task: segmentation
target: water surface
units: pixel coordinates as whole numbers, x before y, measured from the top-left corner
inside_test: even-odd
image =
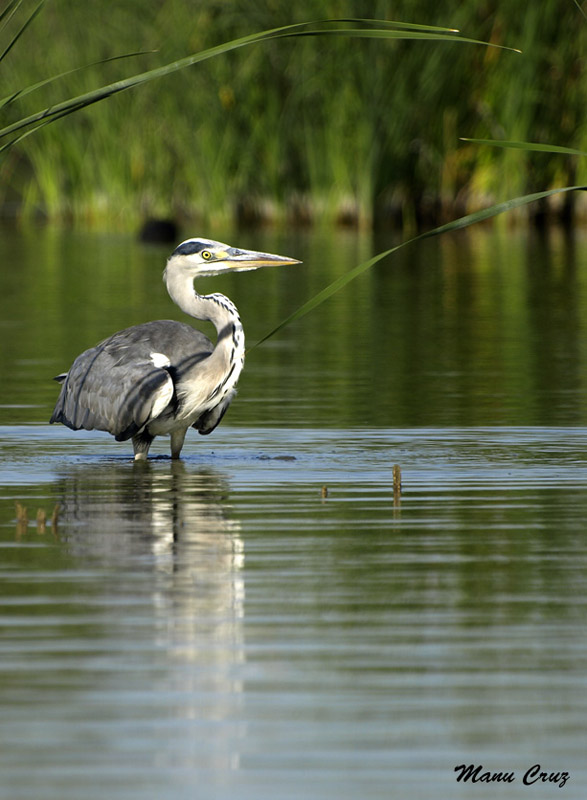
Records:
[[[3,338],[0,443],[0,796],[10,798],[412,798],[526,797],[584,797],[587,702],[586,545],[587,489],[584,328],[587,273],[585,242],[489,232],[430,245],[357,282],[320,309],[249,355],[237,402],[211,437],[189,436],[181,464],[168,460],[166,441],[156,442],[148,465],[133,465],[129,447],[98,433],[78,433],[46,424],[58,387],[50,381],[77,353],[118,328],[150,318],[181,317],[166,298],[159,277],[166,253],[140,247],[128,239],[44,232],[35,238],[5,233],[2,305]],[[237,302],[251,343],[323,284],[383,243],[343,234],[232,241],[305,258],[299,271],[235,276],[213,283]],[[478,762],[492,771],[515,771],[516,782],[491,788],[455,783],[455,765]],[[537,762],[547,771],[570,771],[568,784],[522,786],[523,772]],[[393,493],[393,464],[402,468],[403,493]],[[36,521],[37,508],[50,516],[59,505],[56,525]],[[17,519],[15,502],[26,508],[29,522]]]

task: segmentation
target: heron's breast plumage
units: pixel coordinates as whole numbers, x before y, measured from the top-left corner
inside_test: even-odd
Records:
[[[231,400],[244,365],[244,332],[238,316],[219,332],[216,346],[210,356],[201,360],[177,379],[176,384],[178,407],[175,415],[177,419],[187,420],[191,426],[201,415]]]

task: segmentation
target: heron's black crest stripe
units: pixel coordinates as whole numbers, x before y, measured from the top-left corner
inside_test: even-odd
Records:
[[[181,244],[173,251],[172,255],[189,255],[196,254],[200,252],[205,249],[210,247],[210,245],[196,240],[188,241]]]

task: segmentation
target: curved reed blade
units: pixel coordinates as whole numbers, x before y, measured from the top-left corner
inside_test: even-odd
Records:
[[[424,239],[463,229],[478,222],[489,219],[511,210],[557,194],[573,191],[587,191],[587,186],[571,186],[545,191],[522,196],[494,205],[482,210],[457,219],[412,238],[374,256],[338,278],[315,295],[249,348],[248,352],[263,343],[290,324],[309,313],[361,274],[365,272],[379,262],[397,251]]]
[[[1,12],[0,10],[0,26],[5,27],[7,23],[14,14],[18,8],[21,4],[23,0],[11,0]]]
[[[186,57],[157,68],[120,80],[41,110],[1,129],[0,138],[12,136],[27,128],[36,127],[98,102],[118,93],[186,68],[209,59],[240,48],[272,39],[314,35],[332,35],[354,37],[443,41],[480,44],[486,46],[497,46],[490,43],[466,38],[454,35],[454,30],[433,29],[415,25],[405,26],[401,24],[383,20],[371,20],[351,19],[340,20],[336,19],[300,23],[278,27],[245,36]],[[8,146],[17,140],[13,139]]]
[[[518,149],[526,151],[531,151],[578,156],[587,156],[587,152],[562,146],[527,142],[498,140],[467,138],[461,136],[459,140],[480,145],[487,145],[509,149]]]
[[[461,36],[454,33],[435,33],[412,30],[403,30],[371,28],[341,28],[337,29],[313,31],[313,30],[282,34],[282,39],[291,36],[351,36],[355,38],[380,38],[410,40],[454,42],[481,45],[506,50],[520,54],[522,51],[518,49]]]
[[[457,33],[459,29],[400,21],[365,18],[344,18],[330,19],[326,18],[310,23],[313,25],[317,25],[321,23],[345,23],[353,25],[361,25],[366,28],[373,27],[384,29],[410,30],[414,31],[444,33]]]
[[[46,0],[41,0],[41,1],[28,17],[7,45],[0,55],[0,60],[1,62],[14,46],[40,11]],[[1,20],[5,13],[10,13],[10,17],[17,10],[21,0],[17,0],[19,2],[11,3],[0,18]]]
[[[0,99],[0,109],[45,86],[55,82],[70,75],[110,62],[151,54],[158,51],[139,51],[136,52],[124,54],[107,58],[73,69],[66,71],[28,86],[21,90],[17,90],[10,95]]]

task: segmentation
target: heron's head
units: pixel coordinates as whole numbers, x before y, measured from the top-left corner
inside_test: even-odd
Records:
[[[173,252],[167,262],[166,273],[178,271],[193,278],[204,276],[213,276],[221,273],[252,270],[262,267],[301,263],[296,259],[267,253],[236,248],[213,240],[197,238],[192,238],[181,243]]]

